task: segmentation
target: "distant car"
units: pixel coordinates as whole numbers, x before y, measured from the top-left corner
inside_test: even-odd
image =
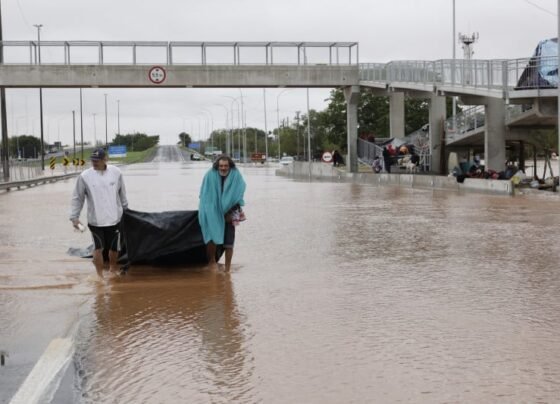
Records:
[[[193,153],[193,155],[192,153],[190,159],[194,161],[198,161],[202,160],[202,157],[198,154]]]
[[[291,156],[285,156],[280,159],[280,164],[286,166],[292,164],[294,162],[294,158]]]

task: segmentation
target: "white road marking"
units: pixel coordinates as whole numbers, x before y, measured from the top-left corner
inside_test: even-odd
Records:
[[[60,383],[61,377],[72,357],[74,350],[74,346],[71,338],[56,338],[51,341],[47,348],[10,402],[10,404],[32,404],[44,402],[50,402]]]

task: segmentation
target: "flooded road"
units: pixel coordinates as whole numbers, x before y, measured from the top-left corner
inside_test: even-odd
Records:
[[[69,369],[73,403],[176,403],[180,402],[305,403],[374,402],[557,402],[560,395],[560,287],[558,231],[560,224],[559,203],[557,197],[499,197],[325,182],[307,183],[274,176],[274,168],[250,167],[240,169],[247,180],[246,209],[248,220],[238,227],[232,274],[211,274],[200,268],[133,266],[128,275],[104,284],[96,282],[91,262],[65,255],[67,248],[88,246],[89,234],[74,233],[67,217],[74,180],[0,195],[0,349],[10,353],[5,366],[0,368],[0,402],[8,403],[53,338],[72,337],[75,349]],[[123,167],[130,208],[143,211],[196,210],[200,183],[209,163],[160,161]]]

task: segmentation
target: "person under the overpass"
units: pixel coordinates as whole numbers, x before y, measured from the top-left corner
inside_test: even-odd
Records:
[[[216,253],[217,245],[222,245],[225,251],[225,272],[230,271],[235,238],[235,226],[240,221],[244,220],[244,214],[241,208],[244,204],[245,182],[241,174],[230,157],[226,155],[222,155],[217,158],[212,167],[205,175],[201,186],[198,217],[203,236],[204,242],[207,246],[207,252],[210,269],[215,271],[218,267],[216,259]]]
[[[94,245],[93,262],[99,277],[103,279],[103,269],[104,265],[103,250],[108,250],[109,268],[111,274],[118,274],[118,254],[120,247],[120,240],[119,225],[124,211],[128,206],[124,181],[120,169],[115,166],[107,164],[107,156],[104,149],[100,148],[93,151],[90,158],[93,166],[85,171],[78,177],[72,196],[70,220],[76,229],[83,227],[79,219],[85,200],[87,200],[87,218],[88,226],[92,234]]]

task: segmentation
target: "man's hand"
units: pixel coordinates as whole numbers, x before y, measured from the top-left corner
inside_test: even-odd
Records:
[[[80,230],[80,227],[79,227],[81,224],[78,218],[74,219],[72,219],[72,223],[74,228],[78,230]],[[83,225],[82,226],[83,228]]]

